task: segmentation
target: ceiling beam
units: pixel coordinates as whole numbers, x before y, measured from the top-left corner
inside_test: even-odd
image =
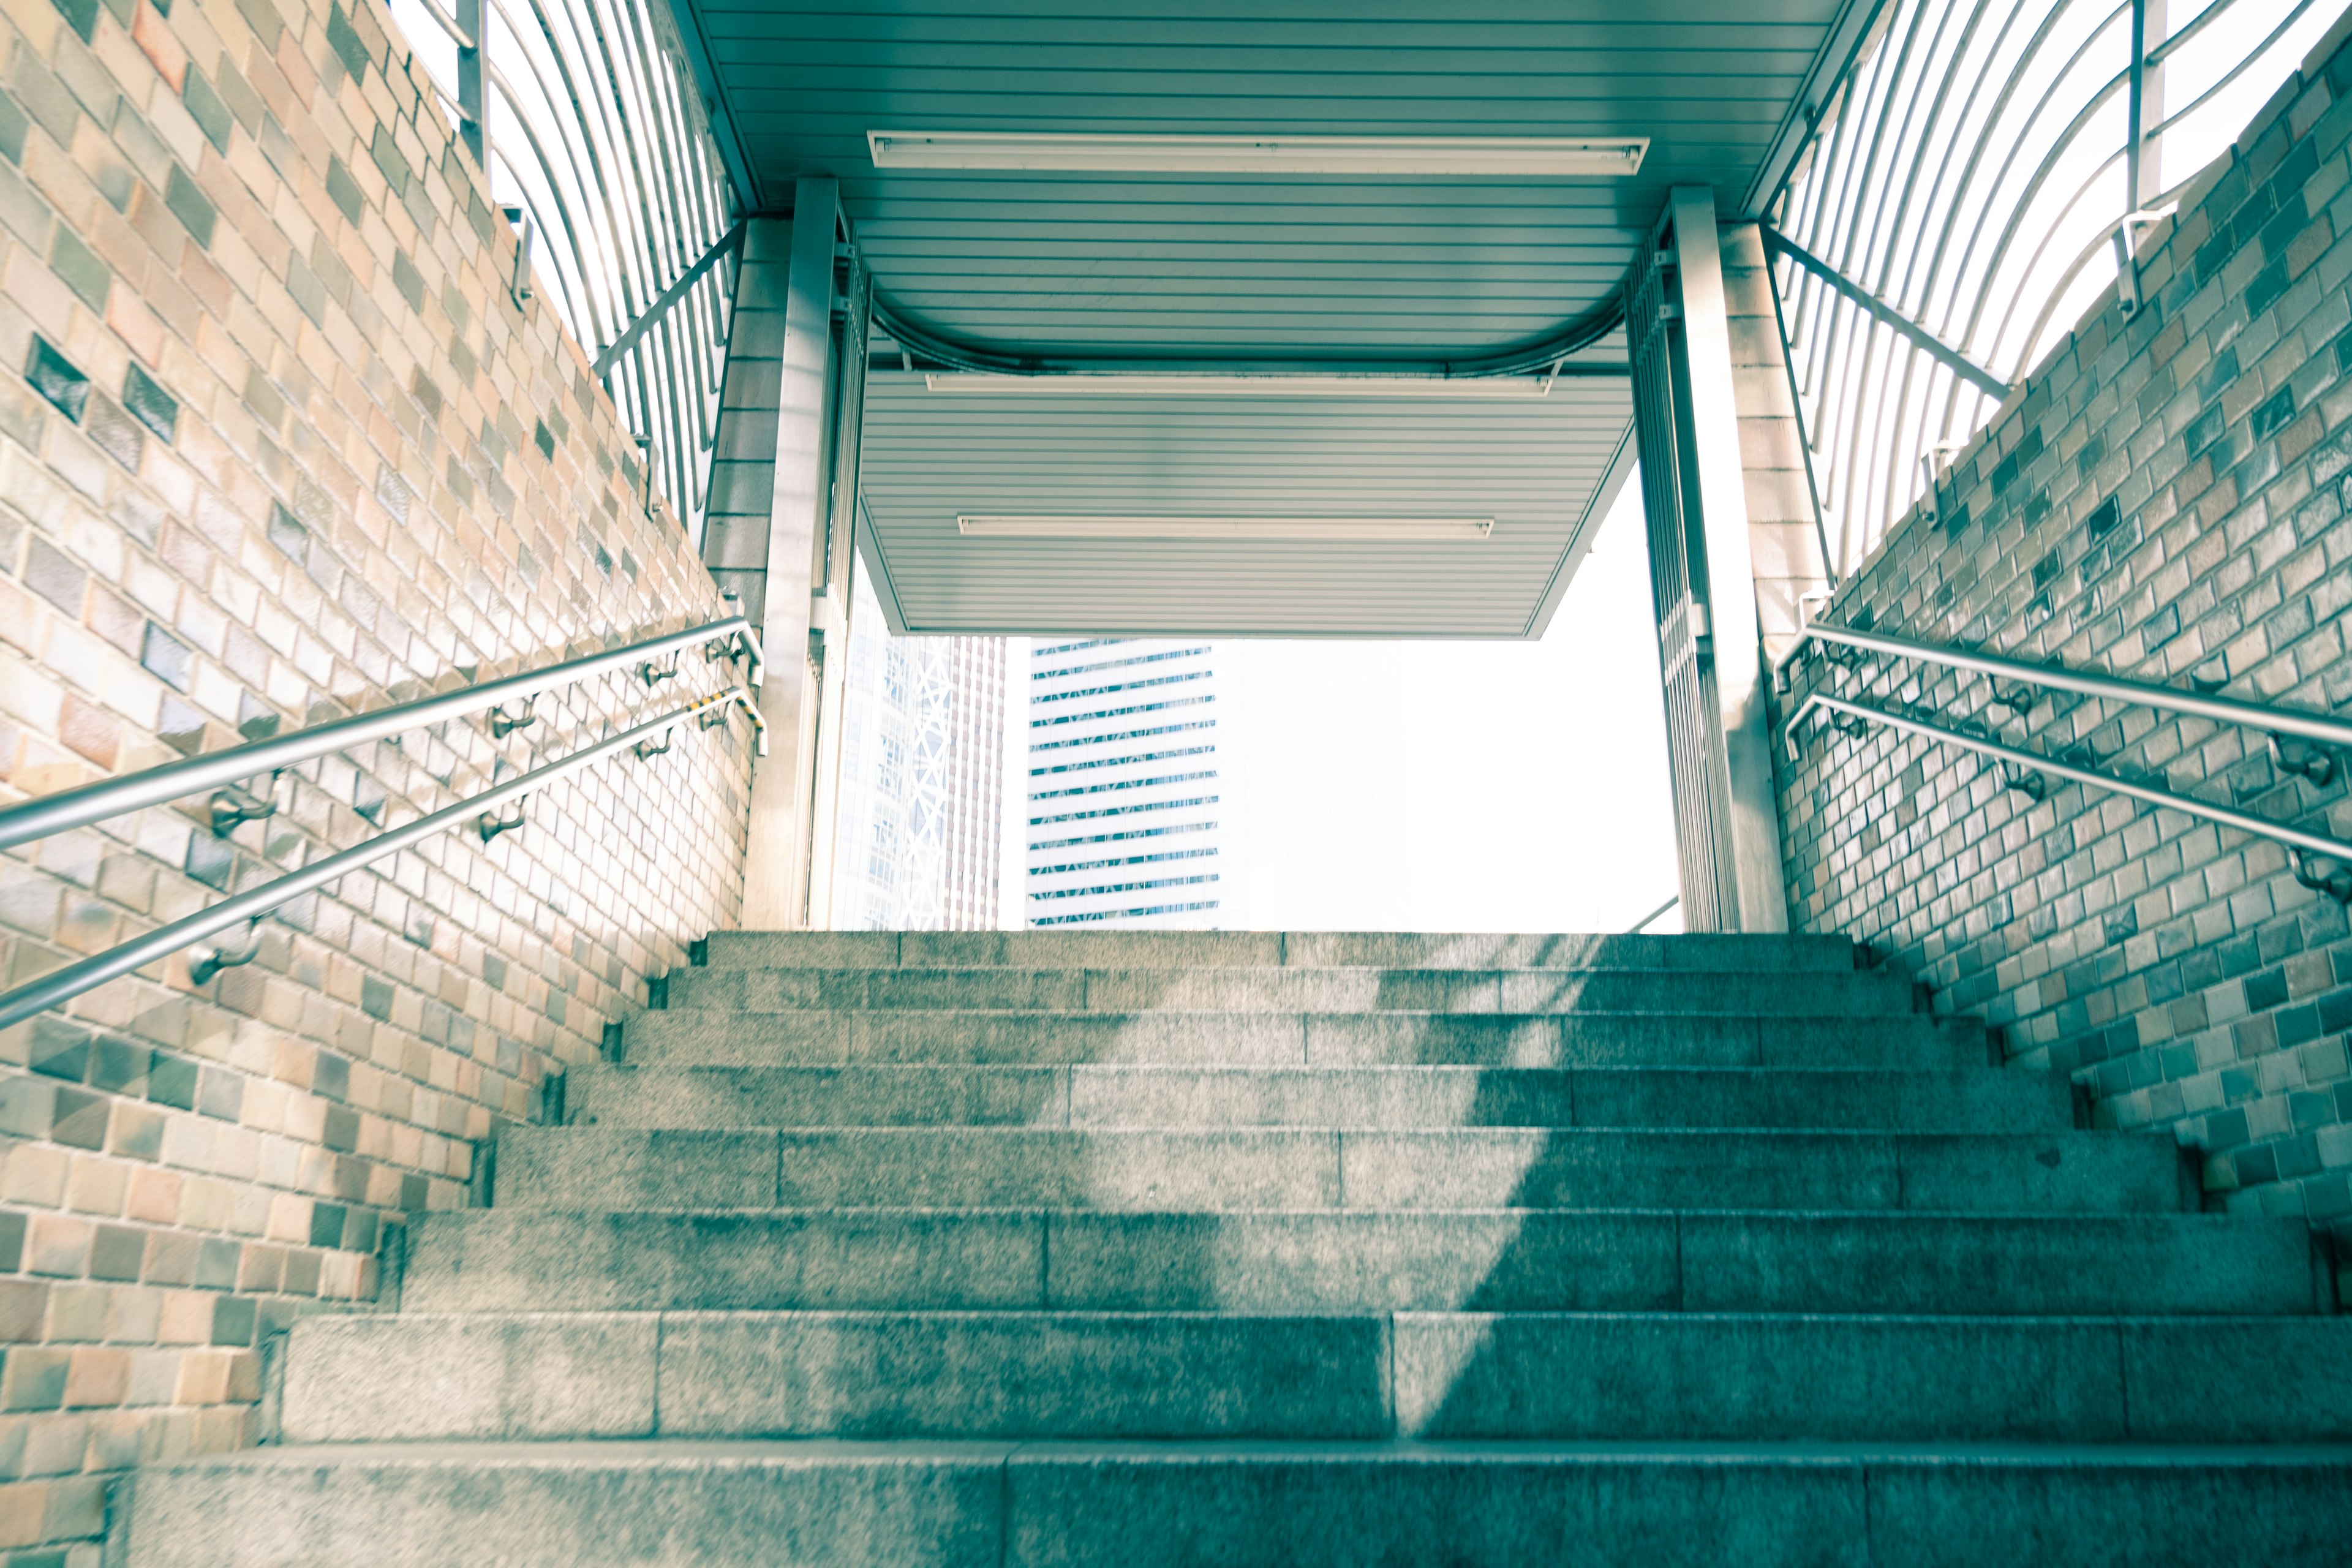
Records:
[[[1628,374],[1623,363],[1588,366],[1572,363],[1572,356],[1592,346],[1622,322],[1622,296],[1613,290],[1591,310],[1552,334],[1513,349],[1466,351],[1455,355],[1399,359],[1336,356],[1328,359],[1263,358],[1230,354],[1199,358],[1140,355],[1131,352],[1076,355],[1028,354],[965,342],[915,321],[876,295],[872,310],[876,328],[915,356],[948,369],[990,374],[1029,377],[1120,374],[1306,375],[1445,379]]]

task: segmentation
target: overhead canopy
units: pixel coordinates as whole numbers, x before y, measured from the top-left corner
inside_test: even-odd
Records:
[[[755,205],[782,210],[799,175],[833,175],[883,302],[919,339],[1003,355],[1235,366],[1380,365],[1436,374],[1497,352],[1549,344],[1604,311],[1674,184],[1709,184],[1733,210],[1780,146],[1826,46],[1853,30],[1840,0],[1489,0],[1475,2],[1191,0],[1181,6],[1000,0],[675,0],[707,60]],[[907,625],[928,630],[1350,631],[1364,635],[1530,636],[1567,566],[1584,510],[1629,421],[1622,381],[1563,379],[1544,400],[1061,397],[1046,390],[952,395],[877,377],[869,395],[865,485]],[[1648,139],[1633,176],[877,168],[867,137],[874,132]],[[1206,541],[1033,544],[961,536],[953,520],[982,489],[998,510],[1043,513],[1092,496],[1122,511],[1216,506],[1246,514],[1405,501],[1496,516],[1495,536],[1476,547],[1328,542],[1288,548]],[[1613,335],[1576,357],[1622,362]]]
[[[981,395],[929,392],[921,374],[877,374],[868,384],[865,457],[870,543],[896,599],[893,628],[910,631],[1278,634],[1511,638],[1538,636],[1599,519],[1600,487],[1627,442],[1628,384],[1617,378],[1559,382],[1544,399],[1112,396],[1069,393],[1043,379]],[[1339,521],[1339,538],[965,537],[957,519],[1025,515],[1138,521],[1146,535],[1169,520],[1320,518]],[[1489,534],[1397,542],[1368,537],[1349,520],[1492,521]]]

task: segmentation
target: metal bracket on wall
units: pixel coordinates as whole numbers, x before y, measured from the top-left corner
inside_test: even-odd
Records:
[[[2038,694],[2032,687],[2021,684],[2004,690],[1995,682],[1987,700],[1989,705],[2008,709],[2017,720],[2028,717],[2038,700]]]
[[[524,800],[518,800],[510,816],[501,817],[488,812],[482,813],[478,819],[477,827],[482,841],[486,844],[505,833],[520,829],[526,825],[526,807]]]
[[[658,503],[656,453],[654,439],[650,435],[638,435],[633,438],[638,450],[643,479],[640,500],[641,510],[649,518],[654,516]]]
[[[2123,314],[2127,318],[2137,313],[2145,302],[2140,288],[2137,229],[2170,216],[2177,207],[2168,205],[2161,208],[2130,212],[2119,223],[2112,237],[2118,273],[2118,300]]]
[[[512,732],[534,725],[538,721],[535,711],[535,694],[526,700],[520,713],[509,718],[503,706],[492,710],[488,723],[494,739],[503,739]]]
[[[257,914],[248,923],[245,945],[241,951],[233,952],[225,945],[218,946],[191,963],[190,980],[198,986],[207,984],[223,970],[246,965],[255,961],[260,953],[259,927],[264,917]]]
[[[1942,481],[1958,454],[1966,449],[1970,443],[1952,440],[1938,440],[1929,445],[1919,458],[1923,483],[1919,505],[1923,515],[1930,521],[1939,521],[1943,520],[1940,489]]]
[[[265,819],[276,816],[279,808],[275,799],[257,795],[241,787],[232,786],[215,791],[209,800],[209,825],[214,837],[226,838],[238,826],[247,822]],[[273,795],[278,773],[274,772],[271,775]]]
[[[2322,745],[2304,738],[2285,736],[2273,732],[2268,735],[2269,751],[2274,765],[2283,773],[2305,778],[2315,785],[2326,786],[2336,777],[2339,771],[2336,755]]]
[[[2039,773],[2004,761],[2000,764],[2003,787],[2025,795],[2037,803],[2047,798],[2047,780]]]
[[[502,209],[507,220],[518,229],[518,245],[512,275],[509,280],[510,299],[519,310],[533,297],[530,272],[534,226],[525,209],[520,206],[508,206]]]
[[[2343,902],[2352,905],[2352,868],[2340,861],[2314,855],[2299,848],[2290,849],[2293,873],[2296,881],[2304,887],[2325,893]],[[2326,867],[2325,870],[2314,869],[2315,866]]]

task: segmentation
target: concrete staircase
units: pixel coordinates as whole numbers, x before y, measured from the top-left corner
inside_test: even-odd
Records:
[[[124,1568],[183,1564],[1223,1564],[2341,1563],[2351,1554],[2352,1335],[2303,1220],[2200,1215],[2194,1176],[2166,1136],[2077,1131],[2064,1081],[1990,1066],[1982,1031],[1920,1016],[1909,988],[1829,939],[1192,934],[721,934],[627,1032],[625,1063],[573,1075],[567,1127],[514,1129],[498,1145],[494,1207],[416,1220],[394,1312],[307,1319],[284,1346],[279,1445],[140,1472],[111,1548]]]

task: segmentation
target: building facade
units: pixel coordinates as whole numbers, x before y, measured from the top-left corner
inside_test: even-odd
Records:
[[[950,668],[949,747],[945,768],[941,908],[945,930],[986,930],[1003,924],[1001,852],[1003,826],[1003,756],[1006,724],[1008,645],[1002,637],[948,638]]]
[[[1223,803],[1218,756],[1214,645],[1106,638],[1041,639],[1031,650],[1028,700],[1027,870],[1023,922],[1031,927],[1151,927],[1206,929],[1221,924],[1220,815]]]
[[[866,576],[860,573],[845,702],[831,921],[839,930],[987,930],[998,925],[1005,647],[1003,638],[895,637],[888,633]]]

